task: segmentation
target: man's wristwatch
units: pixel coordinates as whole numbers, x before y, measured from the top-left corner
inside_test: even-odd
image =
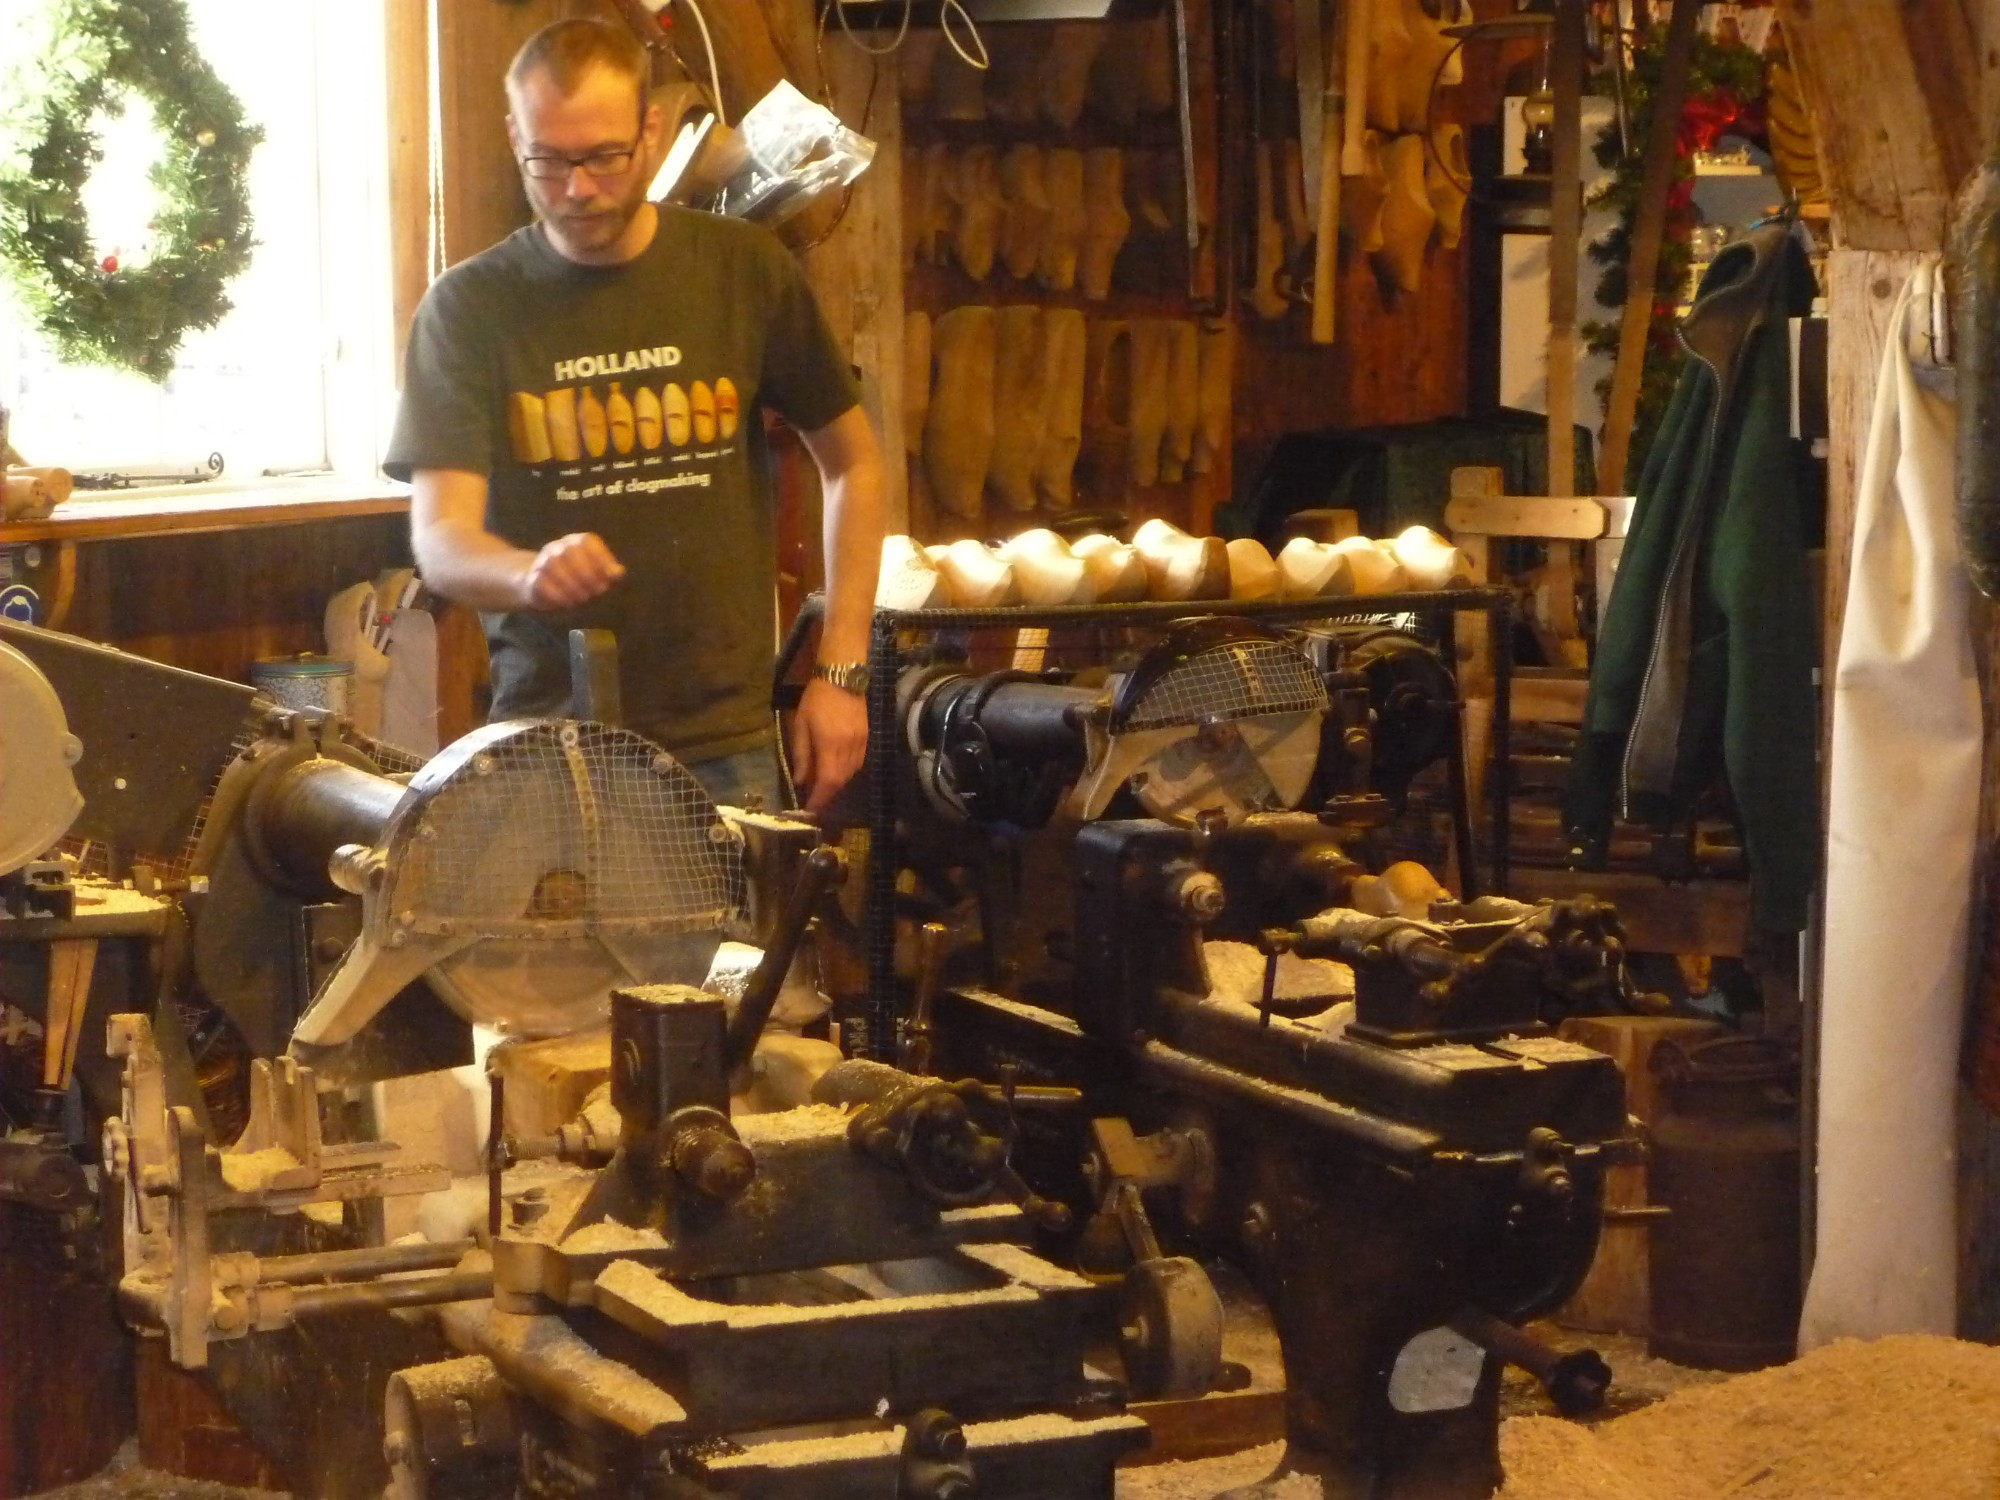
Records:
[[[870,672],[866,662],[845,662],[829,663],[821,662],[814,665],[811,673],[812,677],[859,696],[865,696],[869,686]]]

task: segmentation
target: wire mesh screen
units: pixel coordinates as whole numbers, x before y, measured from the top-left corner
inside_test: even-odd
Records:
[[[1198,725],[1205,722],[1327,709],[1326,687],[1309,659],[1294,647],[1276,640],[1251,640],[1209,648],[1168,669],[1135,706],[1121,728],[1139,730]]]
[[[685,769],[637,734],[591,723],[541,721],[479,748],[416,807],[400,816],[391,843],[388,908],[397,923],[414,931],[462,935],[554,937],[596,932],[665,933],[716,929],[736,917],[744,899],[741,849],[704,790]]]

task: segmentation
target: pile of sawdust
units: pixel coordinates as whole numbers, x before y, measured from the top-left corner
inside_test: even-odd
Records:
[[[1494,1500],[1993,1500],[2000,1495],[2000,1348],[1929,1336],[1896,1336],[1873,1342],[1839,1341],[1791,1364],[1676,1393],[1658,1404],[1590,1429],[1545,1416],[1517,1418],[1503,1424],[1500,1449],[1507,1480]]]

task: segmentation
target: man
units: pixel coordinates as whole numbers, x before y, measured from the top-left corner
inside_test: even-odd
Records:
[[[592,20],[567,20],[532,36],[508,69],[508,135],[538,222],[447,272],[429,291],[412,325],[404,394],[384,470],[413,484],[412,548],[431,589],[483,611],[493,662],[495,719],[563,712],[570,698],[566,635],[573,626],[610,628],[619,642],[625,720],[678,755],[721,801],[776,792],[767,695],[774,635],[775,537],[760,407],[773,409],[799,431],[823,479],[828,610],[816,669],[792,725],[792,772],[810,808],[822,810],[859,766],[866,744],[863,665],[884,520],[881,457],[852,380],[796,263],[766,231],[743,222],[647,202],[646,189],[663,155],[662,112],[647,101],[647,56],[627,31]]]

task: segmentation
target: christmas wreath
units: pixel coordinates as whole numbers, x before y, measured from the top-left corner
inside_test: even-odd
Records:
[[[26,309],[66,360],[129,368],[157,381],[166,379],[185,333],[214,326],[231,309],[225,286],[248,265],[254,243],[245,172],[262,130],[245,122],[240,103],[193,46],[184,0],[55,0],[51,49],[34,59],[33,75],[15,78],[8,113],[0,121],[0,261]],[[163,200],[152,229],[152,252],[140,265],[96,253],[81,192],[103,150],[90,127],[102,113],[121,113],[133,96],[152,104],[162,152],[150,175]]]

